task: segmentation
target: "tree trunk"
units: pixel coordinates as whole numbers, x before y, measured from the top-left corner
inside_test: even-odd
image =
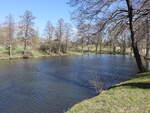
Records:
[[[122,52],[124,56],[126,53],[126,48],[127,47],[123,46],[123,49]]]
[[[122,50],[122,54],[125,55],[126,53],[126,44],[125,37],[123,37],[123,43]]]
[[[84,50],[84,40],[82,38],[82,56],[84,52],[83,48]]]
[[[59,41],[58,49],[58,53],[62,52],[61,51],[61,42]]]
[[[100,33],[97,34],[96,47],[96,54],[101,53],[101,44],[100,37]],[[99,46],[99,51],[98,49]]]
[[[146,44],[147,42],[146,47],[146,57],[150,56],[149,55],[149,45],[150,41],[149,37],[150,39],[149,34],[149,26],[148,17],[146,20]]]
[[[96,41],[95,48],[95,52],[97,56],[98,53],[98,43]]]
[[[51,55],[51,40],[49,40],[49,55]]]
[[[133,52],[133,48],[131,47],[130,47],[130,54],[131,56]]]
[[[87,42],[88,50],[88,56],[90,53],[89,42],[89,36],[88,38],[88,44]]]
[[[102,41],[100,39],[99,44],[99,52],[101,55],[102,47]]]
[[[12,47],[10,42],[9,47],[9,57],[12,57]]]
[[[126,45],[125,40],[123,40],[122,53],[124,56],[126,53]]]
[[[119,52],[120,53],[123,55],[125,54],[126,49],[123,44],[122,46],[121,44]]]
[[[27,54],[26,53],[27,45],[27,39],[25,39],[24,42],[24,48],[23,55]]]
[[[58,45],[58,52],[60,55],[61,51],[61,41],[62,35],[61,31],[62,33],[61,29],[60,32],[59,37],[58,42],[59,40]]]
[[[128,15],[129,21],[130,35],[131,35],[130,38],[131,36],[132,45],[134,56],[136,60],[137,65],[140,72],[145,72],[146,70],[146,69],[143,64],[141,59],[137,45],[137,43],[136,43],[134,38],[133,23],[133,16],[132,12],[133,14],[132,4],[130,0],[126,0],[126,1],[128,8]]]
[[[114,44],[113,45],[113,54],[116,54],[116,48]]]
[[[110,39],[110,46],[109,44],[110,54],[112,54],[112,41]]]
[[[66,40],[66,49],[65,51],[67,54],[68,50],[68,37]]]

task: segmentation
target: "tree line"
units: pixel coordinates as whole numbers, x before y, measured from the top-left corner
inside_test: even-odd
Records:
[[[25,56],[26,56],[31,53],[29,52],[32,50],[37,50],[42,51],[48,54],[56,53],[60,54],[61,53],[67,53],[68,49],[71,44],[71,37],[73,32],[71,24],[67,23],[65,23],[63,19],[59,19],[56,25],[54,26],[49,20],[46,24],[44,31],[44,35],[42,36],[39,35],[39,33],[38,29],[35,28],[35,24],[34,22],[36,18],[32,13],[33,12],[26,10],[22,16],[20,16],[20,20],[19,22],[15,22],[13,17],[11,14],[8,16],[6,18],[5,22],[0,24],[0,45],[6,48],[8,51],[9,56],[12,57],[14,53],[14,50],[19,46],[23,47],[22,48],[21,54]]]

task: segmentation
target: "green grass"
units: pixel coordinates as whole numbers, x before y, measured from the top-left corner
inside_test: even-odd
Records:
[[[7,49],[5,47],[1,46],[0,47],[0,51],[5,51]]]
[[[82,55],[82,53],[81,52],[73,51],[68,51],[67,55],[68,54],[72,56],[73,55]]]
[[[27,54],[28,58],[38,58],[43,57],[58,56],[65,56],[70,55],[68,56],[78,55],[82,55],[82,53],[80,52],[76,52],[78,51],[71,50],[66,53],[59,53],[61,54],[53,53],[49,54],[38,50],[27,50]],[[23,49],[24,51],[23,47],[19,46],[21,47],[16,47],[16,48],[12,50],[12,55],[11,59],[18,59],[23,58],[24,54],[23,56]],[[9,55],[9,51],[4,47],[0,46],[0,60],[5,60],[10,59]]]
[[[88,100],[86,100],[72,107],[67,113],[150,113],[150,72],[146,72],[146,73],[139,74],[137,75],[133,78],[132,79],[122,83],[118,84],[114,86],[108,90],[102,92],[102,93],[95,97]]]
[[[31,58],[45,57],[54,56],[63,56],[67,55],[71,56],[76,55],[82,55],[82,50],[81,46],[76,47],[78,48],[71,48],[67,53],[63,53],[57,54],[58,53],[53,53],[50,55],[47,53],[36,50],[27,50],[28,54],[26,55]],[[12,53],[12,57],[11,57],[12,59],[23,58],[23,50],[24,50],[23,46],[18,46],[14,48],[13,47]],[[7,47],[1,46],[0,47],[0,57],[1,61],[2,59],[6,59],[5,60],[10,58],[8,52],[9,54],[8,49],[5,48]],[[90,49],[88,53],[88,46],[85,46],[84,49],[83,54],[95,54],[95,46],[93,45],[89,45],[89,47]],[[101,54],[108,54],[112,53],[110,51],[110,47],[104,47],[106,48],[102,48]],[[118,47],[117,49],[119,49]]]
[[[44,53],[37,51],[31,51],[31,56],[35,57],[39,57],[43,55],[44,55]]]

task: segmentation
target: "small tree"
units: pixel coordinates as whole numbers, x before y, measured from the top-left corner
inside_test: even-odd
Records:
[[[65,27],[64,36],[65,40],[64,38],[65,42],[65,53],[67,53],[69,48],[69,40],[73,34],[73,32],[71,24],[67,23],[65,23]]]
[[[96,74],[94,77],[94,79],[89,81],[90,86],[95,89],[95,90],[97,94],[101,93],[104,89],[105,88],[104,84],[101,79],[100,76],[101,75]]]
[[[64,30],[65,24],[63,19],[59,19],[57,24],[57,28],[56,35],[58,42],[58,53],[62,53],[61,52],[62,47],[61,49],[62,46],[62,40],[64,36]]]
[[[29,39],[34,36],[34,27],[33,29],[34,22],[33,22],[35,18],[32,13],[33,12],[27,11],[25,11],[23,15],[22,17],[21,15],[21,19],[19,27],[20,29],[19,34],[23,39],[24,45],[24,49],[23,53],[25,56],[27,48]]]
[[[54,27],[51,23],[52,22],[48,21],[45,29],[46,35],[48,39],[49,53],[50,55],[52,51],[52,42],[51,42],[54,35],[55,28]]]
[[[11,14],[5,18],[7,19],[6,22],[6,27],[8,39],[8,44],[9,52],[9,56],[12,57],[12,46],[14,34],[14,21],[12,15]]]

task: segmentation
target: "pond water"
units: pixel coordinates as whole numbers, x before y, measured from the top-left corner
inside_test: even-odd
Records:
[[[85,56],[56,57],[40,59],[17,60],[7,61],[0,61],[0,113],[62,113],[75,104],[85,99],[92,97],[97,94],[95,92],[91,87],[90,81],[98,79],[103,83],[103,88],[107,88],[115,84],[126,80],[133,75],[138,71],[134,61],[133,57],[128,56],[116,55],[83,55]]]

